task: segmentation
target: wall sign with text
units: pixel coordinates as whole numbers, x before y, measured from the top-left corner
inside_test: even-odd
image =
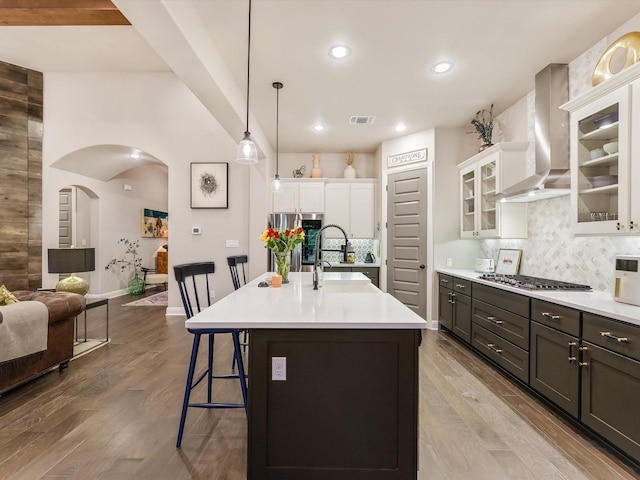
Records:
[[[388,167],[394,167],[413,163],[427,161],[427,148],[395,155],[388,156]]]

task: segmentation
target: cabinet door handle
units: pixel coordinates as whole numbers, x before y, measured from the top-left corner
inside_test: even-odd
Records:
[[[446,279],[441,279],[440,282],[444,284],[448,284],[450,282]]]
[[[466,285],[460,284],[458,284],[454,285],[458,288],[462,289],[466,288]]]
[[[635,228],[636,224],[632,221],[630,221],[630,225],[629,226],[630,230],[633,230]]]
[[[568,341],[569,352],[568,356],[568,360],[570,363],[577,360],[578,359],[574,356],[573,355],[573,347],[578,345],[577,344],[577,343],[573,341],[569,342]]]
[[[601,336],[615,340],[619,342],[628,342],[628,338],[626,337],[621,337],[614,335],[609,332],[600,332]]]
[[[497,320],[496,317],[492,316],[488,316],[487,319],[488,320],[498,325],[503,324],[503,321],[501,320]]]
[[[582,361],[577,364],[581,367],[586,367],[590,364],[589,363],[585,361]],[[580,352],[584,352],[588,351],[588,347],[584,346],[579,347],[579,349]],[[587,353],[583,353],[582,356],[582,360],[585,360],[586,354]]]
[[[455,304],[456,303],[455,298],[456,294],[454,293],[450,293],[450,298],[451,298],[450,302],[451,304]]]
[[[617,230],[621,230],[622,229],[622,225],[618,222],[616,224],[616,228]]]
[[[547,312],[541,312],[541,314],[544,318],[545,317],[549,318],[553,320],[559,320],[561,317],[559,315],[555,315]]]
[[[487,348],[488,347],[492,350],[497,353],[501,353],[504,351],[501,349],[496,348],[495,344],[487,344]]]

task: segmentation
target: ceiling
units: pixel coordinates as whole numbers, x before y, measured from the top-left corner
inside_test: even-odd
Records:
[[[275,149],[276,94],[271,82],[281,81],[279,142],[281,152],[374,152],[381,141],[430,128],[469,126],[475,112],[494,103],[496,115],[534,89],[534,75],[549,63],[567,63],[596,44],[640,11],[639,0],[253,0],[251,58],[250,130],[263,151]],[[248,1],[235,0],[113,0],[132,26],[111,24],[88,26],[0,26],[0,60],[45,72],[79,72],[174,71],[216,117],[229,134],[240,141],[245,123]],[[339,43],[349,45],[352,54],[344,60],[329,59],[328,48]],[[436,75],[430,69],[440,60],[452,61],[454,67],[448,74]],[[373,125],[349,125],[349,118],[354,115],[376,116]],[[317,121],[328,127],[320,135],[310,128]],[[408,127],[402,134],[392,129],[400,121]],[[0,18],[6,18],[0,7]]]

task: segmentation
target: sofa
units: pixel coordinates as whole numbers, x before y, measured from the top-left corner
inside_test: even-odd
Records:
[[[77,294],[36,291],[12,291],[13,296],[19,301],[0,306],[0,394],[18,385],[42,374],[57,366],[62,371],[73,356],[75,317],[84,311],[86,303],[85,297]]]

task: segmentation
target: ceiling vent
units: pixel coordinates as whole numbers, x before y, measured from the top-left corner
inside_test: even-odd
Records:
[[[373,124],[375,121],[376,116],[351,116],[349,122],[351,124]]]

